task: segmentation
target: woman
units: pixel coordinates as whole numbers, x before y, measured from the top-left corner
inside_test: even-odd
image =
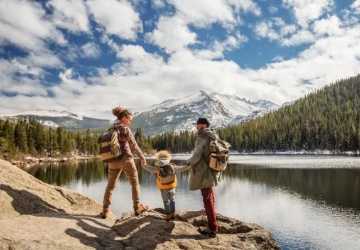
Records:
[[[109,207],[110,207],[112,199],[112,193],[121,174],[124,171],[127,176],[132,188],[132,196],[135,215],[139,215],[148,209],[140,202],[140,190],[138,174],[134,159],[134,154],[136,154],[140,159],[141,166],[146,166],[146,161],[144,155],[137,143],[129,127],[131,124],[133,117],[131,113],[126,109],[119,107],[117,107],[112,110],[113,115],[117,117],[117,119],[114,124],[114,129],[118,131],[118,136],[122,151],[122,155],[121,158],[110,162],[108,168],[108,183],[105,191],[103,205],[103,210],[101,214],[101,218],[107,218],[110,211]]]

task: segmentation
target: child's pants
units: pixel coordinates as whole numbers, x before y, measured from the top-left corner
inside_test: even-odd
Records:
[[[175,213],[175,189],[176,188],[172,189],[161,190],[161,193],[164,205],[164,210],[165,208],[166,213],[171,214],[171,213]]]

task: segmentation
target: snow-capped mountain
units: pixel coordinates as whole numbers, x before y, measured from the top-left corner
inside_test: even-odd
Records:
[[[223,127],[231,124],[235,124],[256,117],[269,111],[277,109],[278,105],[270,101],[264,100],[252,101],[233,95],[229,95],[214,93],[209,93],[202,91],[193,95],[177,99],[170,99],[156,105],[154,105],[136,115],[134,121],[133,128],[143,128],[145,133],[149,135],[157,134],[168,131],[173,131],[190,130],[194,127],[193,123],[200,117],[205,117],[209,119],[213,127]]]
[[[110,126],[110,122],[109,120],[93,118],[79,115],[67,111],[47,110],[33,110],[19,113],[3,115],[1,116],[3,117],[11,119],[27,118],[31,118],[36,120],[40,122],[41,124],[52,127],[62,127],[70,129],[77,129],[100,128],[106,128]]]

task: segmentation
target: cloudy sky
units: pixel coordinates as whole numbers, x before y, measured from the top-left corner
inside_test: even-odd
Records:
[[[38,109],[66,110],[82,114],[101,117],[108,117],[110,108],[118,104],[137,110],[164,100],[189,95],[201,90],[238,95],[252,100],[267,99],[279,104],[296,99],[311,91],[341,78],[345,78],[360,73],[360,0],[183,0],[59,0],[41,1],[19,0],[0,0],[0,113],[10,113]]]

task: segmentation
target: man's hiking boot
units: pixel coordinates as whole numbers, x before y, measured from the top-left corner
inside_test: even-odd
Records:
[[[135,212],[134,210],[135,213],[135,216],[137,216],[149,210],[149,207],[143,204],[139,204],[135,210],[134,208]]]
[[[210,238],[216,238],[217,233],[207,228],[204,229],[200,228],[199,227],[198,232],[201,234],[207,236]]]

